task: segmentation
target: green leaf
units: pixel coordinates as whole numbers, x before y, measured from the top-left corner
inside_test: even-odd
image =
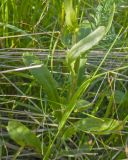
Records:
[[[87,58],[85,57],[80,59],[79,69],[77,77],[77,85],[78,87],[82,84],[86,77],[85,73],[86,69]]]
[[[6,28],[8,28],[17,32],[18,34],[19,32],[23,34],[20,35],[28,37],[33,40],[36,41],[36,39],[31,36],[25,31],[13,25],[9,24],[7,24],[0,22],[0,28],[2,26]],[[19,37],[20,37],[20,36],[19,35]]]
[[[83,21],[79,26],[77,30],[75,31],[76,41],[78,42],[79,41],[88,35],[91,31],[91,26],[89,22],[87,21]],[[61,36],[61,40],[62,42],[66,47],[67,48],[71,48],[73,35],[71,31],[70,33],[70,31],[66,26],[63,30],[63,32]]]
[[[88,101],[85,100],[85,99],[81,99],[77,101],[74,112],[79,112],[84,111],[89,108],[92,104]]]
[[[53,77],[52,76],[52,75],[46,66],[43,64],[41,62],[34,54],[30,53],[24,53],[23,56],[23,60],[26,65],[26,66],[42,64],[43,65],[39,68],[36,68],[30,69],[31,74],[32,74],[39,83],[41,85],[43,85],[43,88],[48,97],[49,101],[51,101],[51,106],[53,110],[55,113],[56,118],[60,119],[61,118],[60,105],[58,105],[58,104],[60,100],[60,98],[58,94],[57,88],[57,84]]]
[[[69,30],[75,30],[77,26],[77,18],[76,13],[73,7],[73,1],[71,0],[64,0],[64,7],[66,16],[65,17],[65,21],[67,26]]]
[[[106,35],[110,29],[112,25],[113,20],[115,11],[115,4],[114,2],[111,9],[111,13],[108,20],[108,24],[106,28]]]
[[[26,126],[19,122],[12,120],[13,121],[9,121],[7,128],[8,131],[10,136],[15,142],[21,146],[25,147],[26,146],[33,148],[39,153],[41,153],[41,145],[40,141],[36,136],[36,135],[29,130]]]
[[[99,134],[101,135],[105,134],[109,134],[113,133],[122,129],[124,127],[120,124],[123,122],[120,121],[108,118],[101,118],[103,119],[96,118],[90,117],[92,118],[88,118],[82,119],[75,123],[75,125],[74,125],[77,130],[80,130],[93,133],[95,134]]]
[[[59,129],[58,127],[59,133],[60,131],[64,126],[68,118],[74,109],[78,100],[79,97],[80,99],[80,97],[88,87],[92,81],[94,79],[87,79],[89,80],[85,80],[82,84],[77,90],[74,94],[66,108],[61,120],[59,124]]]
[[[41,85],[43,85],[43,87],[45,91],[48,96],[48,98],[52,101],[58,102],[59,98],[57,91],[57,87],[56,83],[51,74],[45,65],[42,64],[43,65],[39,68],[30,69],[30,71],[32,74]],[[34,54],[30,53],[24,53],[23,58],[23,60],[26,65],[27,66],[41,64],[41,62],[40,61]]]
[[[79,131],[87,132],[89,133],[101,135],[105,135],[113,133],[119,133],[116,131],[120,131],[123,127],[123,125],[122,121],[114,120],[116,119],[105,118],[99,119],[101,118],[90,117],[92,118],[85,118],[78,121],[73,124],[73,126],[68,127],[68,128],[65,132],[63,136],[64,139],[70,138],[72,135]]]
[[[86,37],[81,40],[72,47],[68,52],[67,59],[68,57],[68,62],[71,63],[75,60],[82,54],[86,52],[86,51],[90,49],[94,46],[102,39],[105,34],[105,27],[103,26],[98,27],[95,31],[94,31]]]
[[[115,5],[116,7],[115,2],[115,0],[111,0],[108,2],[104,1],[98,4],[95,10],[95,14],[91,15],[94,19],[95,21],[95,25],[97,26],[101,25],[99,26],[103,25],[106,26],[106,35],[110,29],[112,25],[115,11]]]

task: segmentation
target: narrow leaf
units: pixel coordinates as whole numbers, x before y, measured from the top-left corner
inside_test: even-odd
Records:
[[[17,35],[17,36],[21,37],[19,36],[24,36],[28,37],[33,40],[36,41],[36,39],[34,38],[25,31],[13,25],[9,24],[7,24],[0,22],[0,28],[2,26],[6,28],[8,28],[12,30],[14,30],[14,31],[19,33],[20,31],[21,35]]]
[[[113,3],[111,11],[111,13],[108,20],[108,24],[106,28],[106,35],[110,29],[112,25],[113,20],[115,12],[115,3]]]
[[[36,68],[30,69],[30,71],[37,81],[42,85],[43,85],[43,87],[50,100],[58,102],[59,98],[57,91],[57,86],[55,81],[52,76],[50,72],[45,65],[42,64],[43,65],[39,68]],[[41,62],[40,61],[34,54],[30,53],[24,53],[23,58],[23,60],[26,65],[27,66],[41,64]]]
[[[66,58],[68,58],[68,62],[70,63],[74,61],[76,59],[82,54],[86,52],[86,51],[90,49],[94,46],[102,39],[105,34],[106,30],[105,32],[105,27],[103,26],[98,27],[95,31],[94,31],[86,37],[81,40],[77,43],[70,49],[68,53],[68,57]]]
[[[46,66],[42,64],[40,60],[35,55],[31,53],[24,53],[23,56],[23,60],[26,65],[26,66],[41,64],[43,65],[39,68],[36,68],[30,69],[31,74],[32,74],[39,83],[41,85],[43,85],[43,88],[48,97],[49,101],[53,102],[55,102],[50,104],[52,104],[51,106],[55,114],[56,118],[60,119],[61,118],[60,105],[58,105],[59,101],[59,97],[57,89],[57,84],[53,77],[52,76],[52,75]]]
[[[120,121],[114,119],[106,118],[99,119],[99,118],[92,117],[90,118],[85,118],[78,121],[73,124],[73,126],[69,126],[66,130],[63,136],[64,140],[65,139],[69,138],[77,132],[79,131],[88,132],[94,134],[103,135],[107,135],[113,133],[118,133],[118,131],[120,131],[123,127],[123,123]]]
[[[92,118],[86,118],[82,119],[77,122],[76,122],[74,126],[75,126],[76,130],[81,130],[86,132],[90,132],[96,134],[104,135],[105,134],[110,134],[115,132],[115,133],[123,128],[122,124],[121,126],[122,122],[114,119],[106,118],[96,118],[90,117]]]

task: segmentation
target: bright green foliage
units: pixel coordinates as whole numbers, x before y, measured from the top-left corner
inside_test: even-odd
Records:
[[[65,132],[63,137],[66,138],[67,138],[79,131],[87,132],[90,133],[94,134],[105,135],[113,133],[119,133],[119,132],[123,127],[123,125],[121,121],[116,120],[108,118],[94,118],[90,117],[92,118],[84,118],[72,124],[74,125],[69,127],[68,128]]]
[[[75,11],[73,7],[73,1],[71,0],[64,0],[64,6],[66,17],[65,15],[65,20],[66,26],[70,29],[68,30],[72,30],[71,31],[76,29],[77,25],[77,16]]]
[[[48,96],[49,100],[53,101],[57,101],[56,102],[60,99],[59,98],[57,91],[57,84],[53,78],[52,75],[44,64],[43,63],[41,67],[37,69],[38,68],[34,69],[30,69],[30,70],[32,74],[41,85],[43,85],[43,87]],[[42,63],[40,61],[34,54],[30,53],[24,53],[23,57],[24,63],[27,65],[25,66],[37,65]]]
[[[45,65],[43,63],[42,66],[40,68],[36,68],[30,69],[31,74],[32,74],[39,83],[41,85],[43,85],[43,88],[48,97],[48,100],[52,103],[53,101],[53,104],[51,106],[53,110],[55,113],[56,118],[60,119],[61,117],[61,112],[59,111],[60,109],[60,105],[59,105],[55,103],[59,103],[59,97],[57,89],[57,84],[53,77],[52,76],[52,75]],[[31,53],[24,53],[23,58],[23,60],[27,67],[28,66],[41,64],[40,60],[33,54]]]
[[[0,81],[0,99],[1,111],[0,116],[1,136],[0,159],[7,159],[15,153],[12,148],[18,147],[11,145],[9,137],[6,137],[4,131],[7,118],[16,117],[20,122],[21,116],[24,120],[32,129],[38,131],[42,140],[42,144],[33,132],[29,130],[26,126],[19,122],[15,121],[9,121],[7,129],[11,139],[21,146],[23,153],[29,153],[29,147],[33,149],[40,154],[43,153],[42,159],[46,160],[51,159],[88,159],[92,160],[95,159],[114,159],[118,160],[125,159],[124,145],[126,141],[128,129],[126,123],[128,119],[128,114],[127,71],[128,66],[124,66],[127,62],[123,58],[123,54],[111,56],[110,51],[122,51],[128,47],[127,38],[127,23],[128,15],[127,8],[128,0],[123,0],[68,0],[0,0],[0,30],[1,38],[0,43],[1,53],[0,60],[1,58],[0,70],[3,71],[7,69],[20,69],[17,71],[9,72],[5,74],[1,74]],[[47,64],[52,66],[45,65],[46,59],[41,61],[33,54],[37,51],[38,52],[46,51],[48,55]],[[56,56],[56,52],[61,54],[60,50],[65,51],[68,47],[66,59]],[[18,66],[24,66],[18,51],[26,52],[30,51],[33,53],[24,53],[23,58],[26,67],[20,68]],[[23,159],[37,159],[36,155],[33,157],[23,157],[20,149],[16,155]],[[111,65],[115,64],[114,59],[123,64],[117,65],[115,69],[111,70]],[[92,55],[87,51],[95,48],[96,54]],[[31,75],[25,71],[28,66]],[[35,65],[41,66],[37,68],[29,68]],[[37,122],[33,127],[32,121]],[[100,54],[105,51],[105,56]],[[96,44],[103,39],[99,45]],[[6,50],[12,51],[9,54]],[[57,86],[57,81],[61,85]],[[111,64],[111,57],[113,60]],[[91,145],[89,144],[91,139]]]
[[[78,100],[83,94],[86,90],[92,81],[94,79],[82,80],[84,79],[82,74],[79,74],[78,80],[74,73],[71,74],[72,83],[70,85],[71,89],[71,93],[69,93],[68,93],[70,97],[70,94],[71,94],[71,97],[69,101],[66,105],[66,108],[61,118],[61,122],[60,120],[58,131],[54,139],[50,145],[49,146],[45,156],[45,159],[48,159],[52,146],[56,138],[60,133],[64,126],[67,120],[74,109]],[[86,51],[91,48],[95,45],[102,39],[105,34],[105,27],[101,26],[88,36],[80,41],[71,48],[67,56],[68,58],[69,68],[72,73],[72,68],[70,68],[70,63],[71,65],[72,61],[75,61],[76,66],[74,66],[75,73],[79,71],[79,59],[77,59],[80,55]],[[78,83],[82,83],[78,89],[77,89],[75,93],[74,92],[75,88],[76,90],[77,80],[81,82]],[[82,64],[81,65],[81,71],[83,74],[83,70],[82,65],[84,65],[85,67],[85,62]],[[37,79],[40,77],[36,77]],[[35,71],[36,73],[36,70]]]
[[[103,26],[98,27],[95,31],[94,31],[86,37],[84,38],[74,45],[73,46],[68,52],[68,56],[67,58],[69,63],[70,63],[77,59],[81,54],[86,52],[86,51],[90,49],[94,46],[102,39],[105,34],[105,27]]]
[[[21,123],[17,121],[16,121],[12,120],[14,121],[9,121],[8,124],[7,129],[10,136],[16,143],[23,147],[30,147],[36,150],[36,152],[41,153],[41,144],[40,140],[36,137],[36,135],[29,130],[26,126]]]

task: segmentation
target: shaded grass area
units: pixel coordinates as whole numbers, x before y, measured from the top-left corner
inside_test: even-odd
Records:
[[[128,67],[127,63],[128,39],[127,31],[128,23],[127,9],[128,5],[127,1],[123,0],[93,1],[73,1],[73,8],[70,8],[71,13],[64,8],[66,1],[59,0],[37,1],[29,0],[15,1],[17,0],[7,1],[2,0],[0,3],[0,31],[1,39],[0,43],[1,47],[0,52],[0,159],[47,159],[86,159],[92,160],[97,159],[102,160],[107,159],[114,160],[126,159],[128,154],[127,149],[127,137],[128,99]],[[115,2],[115,6],[114,17],[108,33],[104,37],[102,41],[91,49],[99,51],[91,56],[92,52],[87,51],[87,54],[80,56],[82,62],[76,67],[79,62],[79,56],[74,65],[67,62],[67,58],[63,54],[67,55],[70,48],[76,43],[88,35],[99,26],[103,25],[107,26],[111,19],[113,2]],[[19,54],[19,49],[21,53],[30,51],[34,53],[35,50],[46,51],[46,56],[38,56],[41,61],[32,59],[32,64],[25,66],[25,62]],[[40,67],[33,69],[28,68],[28,66],[39,65],[47,66],[37,75]],[[119,65],[112,66],[112,56],[111,51],[118,52],[118,56],[114,56],[114,62]],[[66,14],[71,16],[72,13],[76,14],[77,19],[66,19]],[[20,70],[6,73],[2,72],[11,69],[22,69]],[[14,51],[15,55],[11,55],[9,51]],[[57,52],[61,56],[56,56],[56,50]],[[120,55],[125,55],[121,60]],[[39,79],[42,73],[41,83]],[[78,75],[81,75],[78,82]],[[18,122],[18,126],[14,122]],[[102,50],[104,53],[102,57]],[[11,132],[14,131],[15,135]]]

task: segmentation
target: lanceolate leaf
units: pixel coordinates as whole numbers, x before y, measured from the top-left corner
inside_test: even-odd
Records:
[[[108,32],[112,25],[113,20],[115,11],[115,3],[113,3],[110,16],[109,17],[108,26],[107,24],[106,30],[106,34]]]
[[[49,99],[53,101],[58,102],[59,98],[57,91],[57,87],[56,83],[51,74],[45,65],[42,64],[43,65],[39,68],[30,69],[30,71],[32,74],[41,85],[43,85],[43,87],[45,91],[48,96]],[[41,62],[40,61],[34,54],[30,53],[24,53],[23,58],[24,63],[28,66],[33,65],[41,64]]]
[[[86,37],[81,40],[77,43],[68,51],[68,56],[67,54],[68,58],[68,62],[70,63],[74,61],[76,59],[83,53],[84,53],[88,50],[92,48],[94,46],[102,39],[105,34],[106,31],[104,26],[101,26],[99,27],[94,31]]]
[[[49,101],[54,102],[51,106],[54,112],[55,112],[56,118],[57,118],[61,117],[61,113],[59,112],[60,108],[60,105],[58,105],[59,101],[59,97],[57,89],[57,84],[53,77],[52,76],[52,75],[46,66],[42,64],[43,65],[39,68],[36,68],[30,69],[31,74],[32,74],[39,83],[41,85],[42,85],[44,90],[48,97]],[[40,60],[35,55],[31,53],[24,53],[23,58],[23,60],[26,65],[27,66],[41,64]],[[57,109],[57,113],[56,111]]]
[[[99,135],[108,134],[115,133],[123,128],[122,123],[121,121],[116,120],[108,118],[96,118],[90,117],[92,118],[86,118],[82,119],[75,123],[75,128],[78,130],[80,130],[93,133],[96,134],[101,134]]]
[[[30,69],[31,74],[32,74],[39,83],[39,84],[43,85],[43,88],[48,97],[49,102],[51,102],[50,105],[51,103],[51,108],[52,108],[55,114],[56,118],[60,120],[61,119],[61,115],[60,106],[58,103],[59,103],[59,97],[57,89],[57,84],[53,77],[52,76],[52,75],[46,66],[42,64],[38,58],[34,54],[30,53],[24,53],[23,58],[23,60],[26,65],[26,66],[41,64],[43,65],[39,68],[36,68]]]
[[[29,130],[26,126],[19,122],[12,120],[14,121],[9,121],[7,128],[8,131],[11,138],[18,144],[23,147],[27,147],[25,146],[31,147],[37,151],[39,153],[41,153],[41,145],[40,141],[36,136],[36,135]]]
[[[96,118],[90,117],[92,118],[85,118],[78,121],[73,124],[73,126],[68,127],[68,128],[65,132],[63,136],[64,139],[70,138],[71,136],[72,135],[79,131],[88,132],[94,134],[105,135],[113,133],[120,133],[117,131],[120,131],[123,127],[123,123],[120,121],[108,118]]]

